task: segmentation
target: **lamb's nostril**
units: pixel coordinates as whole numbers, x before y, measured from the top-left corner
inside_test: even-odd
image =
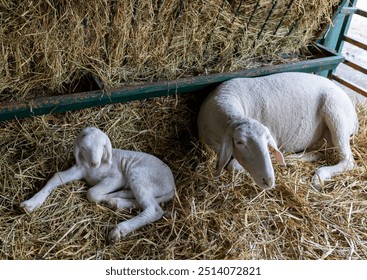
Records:
[[[93,162],[90,163],[90,164],[92,168],[97,168],[99,165],[99,163]]]

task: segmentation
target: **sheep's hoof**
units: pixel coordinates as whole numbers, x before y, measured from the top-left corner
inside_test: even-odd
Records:
[[[226,168],[228,172],[229,171],[230,173],[235,172],[243,172],[244,170],[244,168],[239,164],[237,160],[233,159],[227,164]]]

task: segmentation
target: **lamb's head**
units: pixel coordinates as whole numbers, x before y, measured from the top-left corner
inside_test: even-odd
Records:
[[[278,162],[285,165],[284,159],[282,154],[279,150],[274,139],[271,135],[269,129],[254,119],[247,119],[232,124],[228,128],[218,154],[217,170],[216,175],[219,176],[224,168],[233,156],[251,176],[257,185],[263,189],[272,189],[275,185],[275,180],[274,171],[269,152],[269,148]]]
[[[74,143],[74,153],[76,160],[79,165],[83,165],[88,168],[92,168],[96,169],[100,167],[101,163],[112,164],[112,146],[110,140],[106,134],[99,129],[95,127],[88,127],[83,129],[76,139]]]

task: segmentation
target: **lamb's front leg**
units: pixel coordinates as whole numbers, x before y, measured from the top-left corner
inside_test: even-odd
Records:
[[[43,204],[46,199],[51,193],[54,189],[61,185],[75,180],[79,180],[83,178],[83,172],[79,166],[75,165],[70,168],[64,171],[58,172],[53,175],[53,176],[39,192],[35,194],[32,198],[21,203],[20,206],[28,212],[32,212],[36,209],[42,204]]]

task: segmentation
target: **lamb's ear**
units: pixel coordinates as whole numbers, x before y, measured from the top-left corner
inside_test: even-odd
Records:
[[[80,167],[82,164],[82,162],[80,150],[78,143],[77,144],[78,139],[76,139],[76,141],[74,143],[73,148],[74,156],[76,160],[76,162]]]
[[[108,137],[106,135],[106,142],[104,146],[104,150],[103,159],[102,159],[103,161],[109,163],[107,164],[111,164],[112,162],[112,145]]]
[[[216,168],[216,172],[215,176],[218,177],[220,176],[223,169],[228,163],[231,158],[233,151],[233,130],[230,126],[225,133],[225,134],[218,153],[218,156]]]
[[[271,149],[270,150],[277,161],[280,164],[284,166],[286,166],[286,165],[283,154],[280,152],[274,139],[270,133],[269,131],[267,134],[268,144]]]

